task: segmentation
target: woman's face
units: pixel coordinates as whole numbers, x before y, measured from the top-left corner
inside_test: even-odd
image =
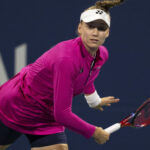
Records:
[[[105,40],[109,35],[109,29],[105,22],[93,21],[95,22],[87,23],[81,22],[78,27],[78,33],[79,33],[84,44],[87,50],[91,51],[92,50],[97,50],[99,46],[103,44],[105,41]]]

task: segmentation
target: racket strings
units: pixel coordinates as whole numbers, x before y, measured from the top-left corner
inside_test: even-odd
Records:
[[[149,124],[150,124],[150,102],[147,103],[142,107],[141,108],[136,115],[134,119],[134,126],[141,127],[143,127]]]

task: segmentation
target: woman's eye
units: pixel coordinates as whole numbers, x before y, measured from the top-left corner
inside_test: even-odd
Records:
[[[100,31],[104,31],[108,28],[102,27],[98,27],[98,30]]]
[[[92,25],[88,25],[89,28],[91,29],[96,28]]]
[[[89,24],[88,27],[89,29],[93,29],[96,28],[100,31],[106,31],[107,30],[107,26],[104,25],[96,26]]]

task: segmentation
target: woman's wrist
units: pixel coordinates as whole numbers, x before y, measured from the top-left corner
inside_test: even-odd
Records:
[[[97,106],[101,103],[101,99],[96,90],[95,91],[95,92],[89,95],[84,95],[85,98],[89,106],[89,107],[93,108]]]

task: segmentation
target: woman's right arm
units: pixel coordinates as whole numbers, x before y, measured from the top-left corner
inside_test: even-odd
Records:
[[[54,71],[54,116],[56,121],[62,125],[88,138],[92,137],[96,127],[94,125],[90,124],[79,117],[74,113],[72,112],[72,108],[73,90],[73,85],[75,77],[75,68],[73,63],[71,59],[67,58],[61,58],[55,62]]]

